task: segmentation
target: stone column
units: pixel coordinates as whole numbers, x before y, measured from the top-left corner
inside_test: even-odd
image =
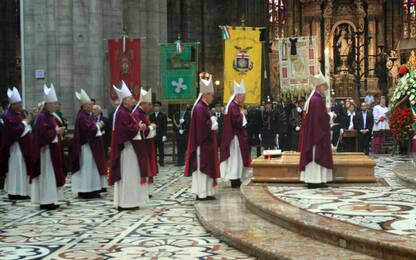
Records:
[[[142,67],[141,75],[143,86],[146,88],[152,87],[157,99],[161,99],[160,72],[160,50],[159,43],[167,42],[167,5],[166,0],[153,1],[139,0],[124,0],[124,12],[123,19],[127,32],[130,37],[146,37],[141,41],[142,47],[141,61]]]
[[[47,81],[49,74],[46,70],[47,68],[47,47],[46,49],[47,31],[46,27],[47,23],[46,8],[47,0],[35,0],[33,1],[23,1],[24,14],[25,27],[24,25],[25,40],[24,44],[25,54],[25,76],[26,80],[25,85],[26,107],[30,108],[32,107],[42,100],[42,85]],[[46,79],[44,80],[35,80],[35,69],[42,69],[46,71]]]
[[[374,16],[370,16],[368,20],[368,26],[369,34],[371,35],[370,44],[368,48],[369,60],[369,75],[370,77],[374,76],[374,72],[376,60],[377,50],[377,35],[376,30],[377,32],[376,25],[376,20]]]
[[[73,56],[74,52],[73,45],[73,37],[74,33],[73,26],[73,19],[80,19],[76,16],[78,12],[73,12],[73,6],[77,4],[76,1],[70,0],[57,1],[51,0],[57,4],[55,11],[56,19],[54,22],[56,23],[56,35],[50,37],[56,37],[56,41],[57,47],[56,52],[50,53],[49,49],[47,50],[48,54],[53,56],[52,58],[57,60],[56,69],[56,74],[51,76],[53,78],[48,77],[48,80],[54,83],[60,100],[62,104],[61,110],[65,117],[69,119],[71,124],[73,121],[73,114],[75,105],[74,100],[74,67]]]
[[[16,1],[0,1],[0,9],[2,10],[2,14],[0,17],[0,33],[1,37],[0,50],[0,96],[4,99],[8,87],[15,85],[19,87],[17,83],[19,81],[17,73],[16,62],[17,54],[16,47],[21,44],[16,41],[17,31],[17,24],[16,22],[18,13],[16,11]]]
[[[95,98],[99,104],[102,104],[104,91],[103,71],[103,61],[102,57],[104,56],[103,47],[104,43],[103,28],[103,20],[102,1],[96,0],[90,0],[87,6],[83,6],[80,1],[74,1],[74,17],[73,21],[74,27],[73,41],[74,65],[73,72],[74,70],[73,89],[78,91],[82,88],[86,90],[89,94],[91,98]],[[79,109],[78,101],[73,94],[72,96],[74,101],[74,113]]]
[[[103,33],[102,40],[103,44],[102,49],[102,54],[101,61],[103,65],[102,74],[103,82],[102,91],[102,95],[101,100],[98,100],[102,106],[105,114],[107,114],[114,109],[113,108],[110,102],[110,89],[111,87],[109,75],[110,76],[108,57],[108,39],[113,38],[119,37],[123,29],[123,0],[112,0],[108,1],[103,1]]]

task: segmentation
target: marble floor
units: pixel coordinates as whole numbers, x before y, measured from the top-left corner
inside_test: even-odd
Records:
[[[15,204],[11,203],[4,192],[0,190],[0,259],[152,259],[254,259],[220,241],[205,230],[199,223],[195,215],[194,200],[190,190],[191,179],[183,177],[183,168],[169,165],[162,168],[156,181],[153,197],[149,205],[138,210],[119,212],[113,208],[111,187],[100,199],[82,200],[77,198],[70,192],[70,182],[65,187],[65,200],[58,211],[42,211],[28,201],[19,201]],[[393,166],[410,159],[403,157],[379,156],[377,160],[376,173],[380,185],[342,185],[324,189],[308,190],[299,185],[292,186],[284,185],[269,185],[268,190],[278,198],[314,213],[360,225],[401,235],[416,237],[416,193],[400,184],[392,171]]]
[[[56,211],[42,211],[29,202],[18,202],[14,205],[8,201],[6,194],[1,190],[0,197],[0,259],[89,259],[149,259],[153,260],[166,259],[254,259],[217,240],[199,224],[195,214],[193,197],[190,192],[190,179],[182,176],[183,168],[168,165],[162,168],[156,183],[151,204],[139,210],[119,212],[112,207],[112,188],[102,195],[102,199],[82,200],[74,197],[70,190],[70,184],[65,185],[65,197],[67,201],[63,202],[60,209]]]
[[[268,189],[274,196],[291,204],[320,215],[348,222],[354,224],[388,232],[395,234],[408,236],[416,238],[416,195],[415,190],[404,187],[398,182],[397,178],[391,169],[399,163],[411,160],[406,157],[399,157],[380,156],[375,158],[377,162],[376,171],[376,176],[381,184],[377,186],[363,185],[355,185],[341,186],[337,187],[332,184],[330,188],[309,190],[303,187],[296,187],[269,185]]]

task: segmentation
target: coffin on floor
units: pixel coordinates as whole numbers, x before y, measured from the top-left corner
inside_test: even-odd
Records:
[[[265,159],[263,155],[254,160],[252,164],[253,168],[253,181],[260,182],[299,182],[300,173],[299,170],[299,160],[300,154],[295,152],[284,152],[282,156],[269,159]],[[363,153],[334,153],[333,157],[334,161],[334,182],[376,182],[375,174],[374,173],[375,161]]]

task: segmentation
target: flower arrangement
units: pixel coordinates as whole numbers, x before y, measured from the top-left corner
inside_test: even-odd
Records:
[[[415,132],[413,126],[416,121],[411,108],[409,105],[409,101],[407,97],[403,101],[398,104],[393,111],[392,115],[389,120],[389,124],[393,135],[395,139],[403,142],[407,142],[413,138]]]
[[[407,96],[408,98],[409,96],[409,101],[411,106],[416,106],[416,71],[413,71],[408,73],[399,80],[396,88],[394,92],[393,96],[391,100],[390,109],[392,111],[395,105]]]
[[[411,140],[416,132],[416,70],[408,73],[399,80],[390,103],[389,108],[392,115],[389,120],[389,123],[392,133],[396,140],[403,142]]]

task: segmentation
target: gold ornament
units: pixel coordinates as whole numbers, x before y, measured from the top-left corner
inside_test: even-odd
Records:
[[[414,49],[413,51],[412,49],[411,54],[407,63],[406,66],[407,67],[409,71],[416,71],[416,55]]]

